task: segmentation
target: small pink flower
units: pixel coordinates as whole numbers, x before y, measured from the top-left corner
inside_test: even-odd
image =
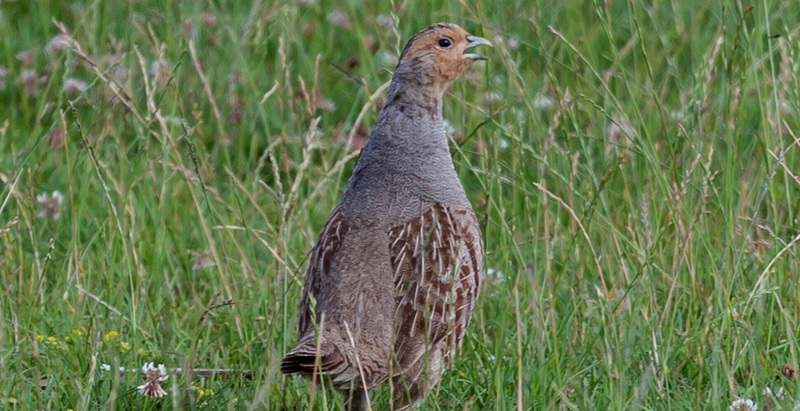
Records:
[[[68,35],[62,34],[58,34],[50,40],[45,49],[48,55],[50,55],[67,50],[71,47],[72,43],[72,39]]]
[[[207,28],[213,28],[217,26],[217,17],[215,14],[208,12],[203,12],[200,16],[200,20],[202,25]]]
[[[66,79],[64,86],[64,92],[67,94],[79,94],[84,92],[88,88],[88,84],[85,81],[70,77]]]
[[[327,21],[338,27],[349,30],[352,28],[352,23],[349,17],[345,13],[337,9],[330,12],[326,17]]]
[[[214,267],[215,263],[210,256],[206,253],[195,253],[195,258],[193,266],[193,271],[199,271],[208,268]]]
[[[161,385],[161,382],[165,381],[169,378],[167,374],[166,368],[162,363],[155,367],[153,362],[143,364],[142,371],[144,375],[145,383],[137,387],[140,394],[157,398],[160,398],[167,395],[167,393]]]

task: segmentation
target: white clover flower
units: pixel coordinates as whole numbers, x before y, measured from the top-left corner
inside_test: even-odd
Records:
[[[106,372],[104,371],[109,371],[111,370],[111,366],[109,364],[105,364],[105,363],[100,365],[100,370]]]
[[[158,81],[163,81],[169,78],[170,72],[169,64],[167,60],[163,58],[159,58],[159,59],[152,61],[149,68],[149,72],[151,76]]]
[[[756,403],[749,399],[743,399],[739,398],[734,401],[730,406],[728,411],[757,411],[758,408]]]
[[[784,394],[784,390],[783,386],[780,386],[774,393],[770,387],[766,387],[764,391],[764,395],[767,396],[773,396],[778,399],[782,398]]]
[[[180,126],[184,124],[186,124],[186,120],[184,118],[176,116],[170,115],[166,115],[162,117],[166,123],[170,125]]]
[[[394,21],[390,15],[386,14],[380,14],[376,17],[375,21],[377,25],[382,27],[385,28],[393,28],[394,26]]]
[[[527,121],[527,113],[523,110],[516,107],[512,109],[513,113],[516,118],[518,122],[523,123]]]
[[[166,368],[163,364],[159,364],[158,367],[154,367],[154,362],[147,362],[142,367],[142,373],[144,374],[145,382],[144,384],[137,387],[140,394],[153,397],[160,398],[168,394],[163,388],[160,383],[167,380],[169,378],[167,374]]]
[[[505,276],[503,271],[492,268],[487,268],[486,272],[487,276],[494,278],[497,282],[501,282],[505,280]]]
[[[323,111],[328,112],[332,112],[336,110],[336,105],[334,101],[324,98],[320,98],[322,99],[318,99],[316,103],[317,107]]]
[[[392,52],[387,50],[381,50],[376,54],[375,59],[379,67],[384,68],[390,68],[396,65],[398,60],[398,56]]]
[[[554,101],[551,97],[544,95],[538,94],[540,95],[536,95],[533,101],[533,108],[537,110],[542,110],[550,108],[554,105]]]
[[[503,99],[502,95],[500,93],[491,91],[493,92],[489,92],[485,93],[482,97],[482,100],[484,105],[489,105],[498,103],[502,101]]]
[[[62,209],[64,198],[63,194],[58,191],[54,191],[50,194],[45,193],[37,195],[36,200],[40,207],[38,215],[39,218],[50,218],[54,220],[59,219]]]
[[[679,122],[684,122],[688,117],[687,113],[684,109],[680,109],[682,110],[670,111],[669,116],[672,120]]]

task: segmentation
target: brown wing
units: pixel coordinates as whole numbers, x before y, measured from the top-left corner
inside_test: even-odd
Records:
[[[338,206],[332,212],[321,232],[318,241],[313,250],[307,271],[301,300],[298,330],[301,338],[309,332],[313,326],[314,318],[314,313],[310,297],[312,295],[319,295],[320,287],[332,264],[334,256],[342,245],[345,236],[349,231],[349,227],[342,215]]]
[[[400,374],[411,369],[430,350],[441,350],[434,355],[442,360],[441,366],[445,366],[462,340],[476,303],[481,279],[483,249],[478,222],[473,211],[466,209],[450,209],[437,203],[416,218],[392,228],[389,235],[397,308],[395,319],[395,353]]]
[[[327,345],[318,348],[313,327],[315,315],[311,302],[311,296],[318,296],[325,277],[328,275],[335,255],[342,245],[345,236],[349,231],[349,227],[337,206],[332,213],[322,230],[317,243],[314,247],[306,274],[299,312],[299,343],[282,359],[281,370],[284,374],[296,373],[311,374],[320,371],[324,373],[338,374],[350,367],[346,357],[333,346]],[[317,366],[321,366],[321,370],[317,370]]]

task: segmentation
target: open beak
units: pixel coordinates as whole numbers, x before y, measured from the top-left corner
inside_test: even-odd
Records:
[[[487,46],[492,47],[491,42],[484,38],[476,36],[470,35],[466,37],[468,43],[466,50],[476,46],[483,45]],[[472,53],[465,53],[463,58],[468,58],[474,60],[487,60],[487,58],[478,54]]]

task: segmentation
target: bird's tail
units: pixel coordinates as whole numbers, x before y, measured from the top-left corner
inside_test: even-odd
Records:
[[[330,375],[338,374],[346,365],[345,358],[338,349],[328,344],[323,343],[319,344],[315,341],[314,334],[310,332],[310,335],[302,339],[295,348],[286,354],[281,363],[281,373],[288,374],[298,373],[310,376],[314,374]]]

